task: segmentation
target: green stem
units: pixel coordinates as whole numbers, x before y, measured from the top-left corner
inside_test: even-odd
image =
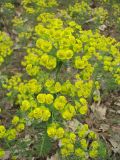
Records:
[[[44,134],[43,138],[42,136],[42,141],[40,150],[40,154],[39,155],[41,156],[44,144],[45,138],[46,135]]]
[[[59,61],[61,62],[58,62],[58,65],[56,71],[56,82],[58,79],[58,75],[62,66],[63,62]]]
[[[97,67],[98,69],[98,64],[95,68],[95,70],[93,76],[93,83],[90,96],[90,105],[92,103],[93,93],[96,79],[97,79],[98,72]]]

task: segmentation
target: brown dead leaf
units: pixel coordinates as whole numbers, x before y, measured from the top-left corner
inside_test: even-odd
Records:
[[[95,117],[99,120],[104,120],[107,118],[105,117],[106,115],[107,108],[104,106],[100,105],[100,103],[95,104],[97,103],[93,103],[90,107],[91,111],[94,113]]]
[[[77,119],[74,119],[68,123],[69,128],[72,129],[73,133],[75,131],[80,123]]]
[[[99,129],[103,131],[102,132],[108,131],[109,127],[111,126],[107,124],[101,124]]]
[[[111,138],[110,140],[109,138],[109,142],[110,142],[112,146],[112,151],[113,149],[114,153],[120,153],[120,144],[115,141],[115,140]]]
[[[105,120],[107,118],[105,117],[106,115],[107,108],[102,106],[96,106],[95,111],[94,112],[97,119],[101,120]]]
[[[107,27],[107,26],[103,24],[103,26],[102,24],[99,28],[99,30],[104,31]]]

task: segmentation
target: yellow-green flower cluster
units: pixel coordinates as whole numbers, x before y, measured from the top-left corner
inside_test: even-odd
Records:
[[[4,137],[6,132],[6,130],[4,126],[2,125],[0,125],[0,139]]]
[[[3,158],[5,154],[5,152],[1,147],[0,149],[0,158]]]
[[[40,64],[50,70],[54,69],[55,67],[56,69],[56,62],[57,64],[56,59],[56,58],[50,55],[44,54],[40,57]]]
[[[24,20],[20,17],[14,17],[14,19],[12,21],[14,27],[19,26],[17,27],[22,26],[23,26],[24,22]]]
[[[39,103],[42,103],[49,104],[53,103],[54,98],[52,94],[43,94],[41,93],[37,95],[37,99]]]
[[[25,56],[25,60],[22,63],[26,68],[27,73],[32,76],[37,76],[40,72],[42,68],[41,69],[42,66],[48,69],[48,70],[52,70],[58,67],[58,62],[60,61],[65,62],[70,61],[70,65],[76,69],[77,69],[81,79],[86,81],[87,80],[91,79],[94,73],[96,68],[95,67],[99,64],[97,63],[101,63],[101,68],[102,70],[102,66],[106,72],[114,72],[114,68],[119,65],[119,44],[113,39],[108,37],[108,38],[101,36],[97,31],[93,34],[90,30],[86,31],[82,31],[81,27],[73,21],[66,22],[68,26],[64,26],[63,22],[60,18],[56,18],[54,14],[46,13],[42,13],[38,18],[39,23],[35,27],[35,31],[38,36],[39,36],[36,40],[36,46],[34,46],[38,48],[31,48],[27,50],[28,54],[29,55]],[[107,53],[107,51],[109,53],[109,57]],[[88,84],[90,85],[92,81]]]
[[[78,131],[78,135],[80,139],[82,139],[86,137],[89,132],[89,129],[87,124],[83,124],[85,125],[81,125]]]
[[[89,142],[91,139],[91,137],[89,137],[90,133],[91,135],[95,135],[96,134],[92,131],[90,131],[87,124],[82,125],[82,123],[79,127],[78,125],[77,134],[73,133],[74,132],[65,132],[64,136],[65,137],[61,138],[59,145],[61,148],[61,153],[63,157],[66,156],[64,157],[71,155],[77,155],[75,156],[79,157],[84,160],[85,159],[87,159],[89,155],[92,158],[96,158],[98,154],[99,143],[97,138],[96,140],[96,136],[92,136],[92,143],[91,143],[89,147],[91,148],[89,150],[88,148]],[[77,135],[78,133],[79,138],[77,138]]]
[[[55,80],[53,79],[47,79],[45,83],[45,86],[48,91],[53,94],[54,93],[58,93],[62,90],[61,89],[62,86],[60,82],[55,82]]]
[[[37,107],[30,112],[29,111],[28,117],[32,119],[35,119],[43,121],[48,121],[49,117],[50,119],[51,113],[48,108],[47,108],[44,106],[39,106],[41,107]]]
[[[55,100],[54,102],[54,106],[56,109],[61,111],[62,110],[63,110],[67,102],[67,100],[65,96],[58,96]]]
[[[12,3],[8,2],[9,3],[6,3],[2,6],[5,8],[10,10],[14,9],[14,5]]]
[[[41,9],[43,12],[44,9],[54,7],[58,5],[56,0],[49,0],[51,1],[45,0],[22,0],[22,4],[25,10],[28,14],[36,14],[41,12]]]
[[[58,125],[60,124],[56,123],[52,123],[47,129],[47,133],[49,137],[56,139],[59,139],[63,137],[65,132],[63,128]]]
[[[9,129],[6,131],[5,138],[9,141],[14,140],[16,138],[17,134],[17,133],[16,129],[12,128],[13,129]]]
[[[17,125],[20,120],[18,116],[14,116],[12,120],[12,124],[15,125]]]
[[[57,53],[57,57],[61,60],[68,60],[72,58],[73,56],[73,51],[69,49],[60,49],[62,50],[58,50]]]
[[[89,152],[89,156],[92,158],[96,158],[98,155],[98,151],[99,145],[98,141],[93,141],[91,144],[91,148]]]
[[[91,7],[89,6],[89,2],[82,1],[82,2],[79,3],[79,2],[74,3],[74,5],[70,5],[68,9],[68,12],[71,17],[77,19],[78,17],[82,17],[78,19],[80,19],[80,23],[83,24],[86,20],[90,18],[92,11]]]
[[[17,74],[13,76],[12,75],[11,79],[6,79],[6,84],[3,84],[3,87],[8,89],[9,90],[13,89],[16,90],[17,90],[17,88],[19,84],[21,81],[21,74]]]
[[[37,39],[36,43],[36,47],[37,47],[43,51],[46,52],[50,52],[52,48],[52,46],[50,42],[42,39],[40,38],[41,39]]]
[[[69,103],[63,108],[65,109],[63,109],[61,114],[62,114],[63,119],[67,120],[71,120],[73,116],[74,117],[76,115],[75,106],[74,106]]]
[[[30,107],[30,102],[27,100],[23,100],[21,105],[20,108],[22,111],[27,111]]]
[[[94,81],[90,80],[87,82],[82,81],[84,80],[78,79],[77,80],[75,83],[75,86],[77,90],[77,93],[78,97],[82,97],[87,98],[90,96],[93,84],[93,82]]]
[[[106,11],[103,7],[98,7],[94,9],[93,14],[94,19],[98,24],[99,22],[99,25],[104,23],[105,21],[106,19],[107,21],[108,15],[107,9]]]
[[[61,93],[67,95],[72,96],[70,97],[74,97],[76,93],[76,87],[73,85],[75,84],[73,84],[68,80],[62,84],[61,89]]]
[[[75,133],[71,132],[66,132],[64,136],[60,141],[60,144],[59,144],[61,148],[61,153],[63,157],[65,157],[71,155],[74,151],[75,146],[74,146],[76,141],[76,137]]]
[[[108,12],[107,9],[106,9],[99,4],[100,7],[91,8],[91,5],[89,1],[85,1],[83,0],[79,2],[75,2],[75,3],[71,5],[70,4],[68,9],[67,12],[72,18],[73,19],[75,20],[82,25],[89,22],[91,27],[93,28],[91,29],[97,28],[101,25],[105,23],[104,22],[107,20],[108,16]],[[95,26],[95,27],[93,26],[94,24]],[[67,17],[66,14],[65,16]]]
[[[8,33],[2,32],[0,30],[0,47],[1,45],[0,50],[0,65],[4,62],[4,58],[8,56],[12,53],[12,49],[13,43],[11,39],[7,34]]]
[[[76,106],[75,104],[76,110],[78,110],[79,113],[83,115],[87,113],[88,109],[88,103],[85,98],[80,98],[80,100],[79,101],[75,101]]]
[[[29,81],[23,83],[23,82],[20,83],[18,87],[18,91],[22,94],[25,94],[27,97],[26,93],[33,94],[40,92],[42,88],[41,84],[35,79],[32,79],[28,80]]]

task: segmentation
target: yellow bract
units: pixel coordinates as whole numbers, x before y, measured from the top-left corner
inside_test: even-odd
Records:
[[[2,125],[0,125],[0,138],[3,138],[5,136],[6,130],[4,126]]]
[[[4,157],[5,153],[5,152],[1,147],[0,149],[0,158]]]
[[[62,127],[59,127],[59,124],[55,123],[52,123],[47,129],[48,136],[50,136],[50,137],[59,139],[63,137],[65,131],[64,130]]]
[[[58,110],[63,110],[65,105],[67,102],[66,98],[64,96],[60,96],[56,98],[54,102],[54,107]]]
[[[12,124],[15,125],[20,121],[18,120],[20,120],[18,116],[14,116],[12,120]]]
[[[53,103],[53,100],[54,98],[52,94],[38,94],[37,99],[39,103],[44,103],[49,104]]]
[[[4,62],[4,58],[8,56],[12,53],[12,49],[13,43],[11,39],[8,35],[7,33],[3,32],[0,31],[0,47],[1,45],[0,50],[0,65]]]

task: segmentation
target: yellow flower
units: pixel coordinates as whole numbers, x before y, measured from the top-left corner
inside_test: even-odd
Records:
[[[69,149],[63,148],[62,147],[61,152],[62,156],[64,157],[69,155],[70,154],[68,150]]]
[[[43,54],[40,59],[40,64],[44,66],[46,65],[46,61],[47,63],[49,59],[49,57],[47,54]]]
[[[4,157],[5,153],[5,152],[1,147],[0,149],[0,158]]]
[[[66,120],[71,120],[71,119],[73,116],[73,114],[68,111],[70,110],[66,110],[62,112],[62,117]]]
[[[61,127],[59,127],[56,132],[56,135],[58,139],[63,137],[64,136],[64,132],[65,132],[63,128]]]
[[[83,105],[87,105],[87,102],[85,98],[80,98],[80,103]]]
[[[77,43],[79,44],[74,44],[73,47],[74,52],[78,52],[82,51],[82,43]]]
[[[89,136],[88,134],[89,138],[96,139],[97,137],[98,136],[94,133],[96,132],[90,131]]]
[[[93,149],[91,150],[90,150],[89,154],[91,158],[96,158],[98,154],[98,151]]]
[[[16,130],[14,129],[10,129],[8,130],[7,130],[6,134],[7,140],[12,140],[16,138],[17,134]]]
[[[73,51],[69,49],[60,49],[62,50],[58,50],[57,53],[57,57],[62,60],[68,60],[72,58],[73,56]]]
[[[36,46],[41,49],[45,52],[50,52],[52,48],[52,47],[51,43],[42,39],[38,39],[36,42]]]
[[[78,133],[79,138],[84,138],[88,133],[88,125],[86,124],[82,125],[81,126],[79,130]]]
[[[50,88],[52,85],[53,87],[54,81],[53,79],[49,79],[45,82],[45,86],[48,88]]]
[[[42,111],[41,106],[39,109],[38,107],[33,110],[33,115],[35,119],[41,119],[42,115]]]
[[[14,116],[12,120],[12,124],[15,125],[20,121],[18,120],[20,120],[18,116]]]
[[[48,136],[52,138],[56,136],[57,128],[57,126],[55,125],[51,125],[51,126],[47,128],[47,132]]]
[[[70,137],[71,142],[74,143],[75,143],[76,139],[76,135],[75,134],[71,132],[69,135]]]
[[[8,2],[9,3],[5,3],[4,6],[5,7],[9,9],[14,9],[14,5],[13,4]]]
[[[81,80],[79,80],[75,82],[75,86],[77,89],[81,89],[83,86],[83,81]]]
[[[23,131],[25,127],[24,123],[21,123],[17,125],[16,130],[19,132]]]
[[[22,100],[22,105],[20,107],[22,111],[27,111],[30,107],[30,102],[28,100],[24,100],[23,102]]]
[[[47,133],[49,137],[54,138],[55,138],[59,139],[63,137],[65,132],[63,128],[58,126],[60,125],[56,123],[52,123],[47,129]]]
[[[15,27],[18,26],[23,26],[24,22],[22,18],[23,17],[19,17],[19,19],[16,15],[13,20],[12,18],[13,27],[14,25]]]
[[[75,107],[68,103],[65,107],[65,108],[62,113],[62,117],[67,120],[71,120],[72,117],[75,116],[76,112],[75,111]]]
[[[83,115],[87,113],[88,109],[87,105],[80,107],[79,111],[81,115],[82,114]]]
[[[0,138],[3,138],[5,135],[6,130],[4,126],[2,125],[0,125]]]
[[[7,36],[9,35],[4,32],[1,32],[0,30],[0,47],[1,45],[0,50],[0,65],[4,62],[4,58],[12,53],[12,49],[13,43],[9,36]]]
[[[73,152],[74,150],[74,145],[70,143],[69,142],[66,146],[66,148],[70,151],[68,152]]]
[[[99,143],[97,141],[93,141],[91,144],[91,146],[93,149],[97,149],[99,147]]]
[[[32,79],[30,80],[29,80],[27,84],[27,88],[28,92],[33,94],[36,93],[40,92],[42,87],[41,86],[36,79]]]
[[[64,96],[60,96],[56,98],[54,102],[54,107],[58,110],[62,110],[67,102],[66,98]]]
[[[80,69],[84,69],[87,64],[88,64],[87,60],[82,59],[78,56],[76,57],[75,58],[75,68]]]
[[[75,149],[75,155],[83,158],[84,156],[85,158],[85,154],[84,150],[80,149],[82,148],[79,148]]]
[[[52,56],[49,56],[48,59],[45,64],[44,64],[46,68],[50,70],[55,68],[56,66],[56,58]]]
[[[61,141],[61,146],[65,146],[68,142],[69,144],[69,142],[68,138],[62,138]]]
[[[86,150],[88,145],[86,139],[84,139],[80,140],[80,141],[82,148]]]
[[[60,82],[56,82],[54,88],[56,93],[61,91],[61,86]]]
[[[46,95],[41,93],[42,94],[38,94],[37,97],[37,99],[39,103],[45,103],[46,99]]]
[[[49,110],[49,109],[44,106],[41,106],[36,108],[33,110],[33,114],[31,111],[31,114],[29,116],[34,118],[37,119],[41,119],[43,121],[48,121],[48,120],[51,115],[50,111]]]
[[[48,121],[49,117],[51,116],[51,112],[49,111],[50,110],[44,107],[42,109],[42,113],[41,120],[44,121]]]
[[[46,104],[50,104],[54,102],[53,101],[54,98],[52,94],[46,94],[45,100],[46,102]]]

